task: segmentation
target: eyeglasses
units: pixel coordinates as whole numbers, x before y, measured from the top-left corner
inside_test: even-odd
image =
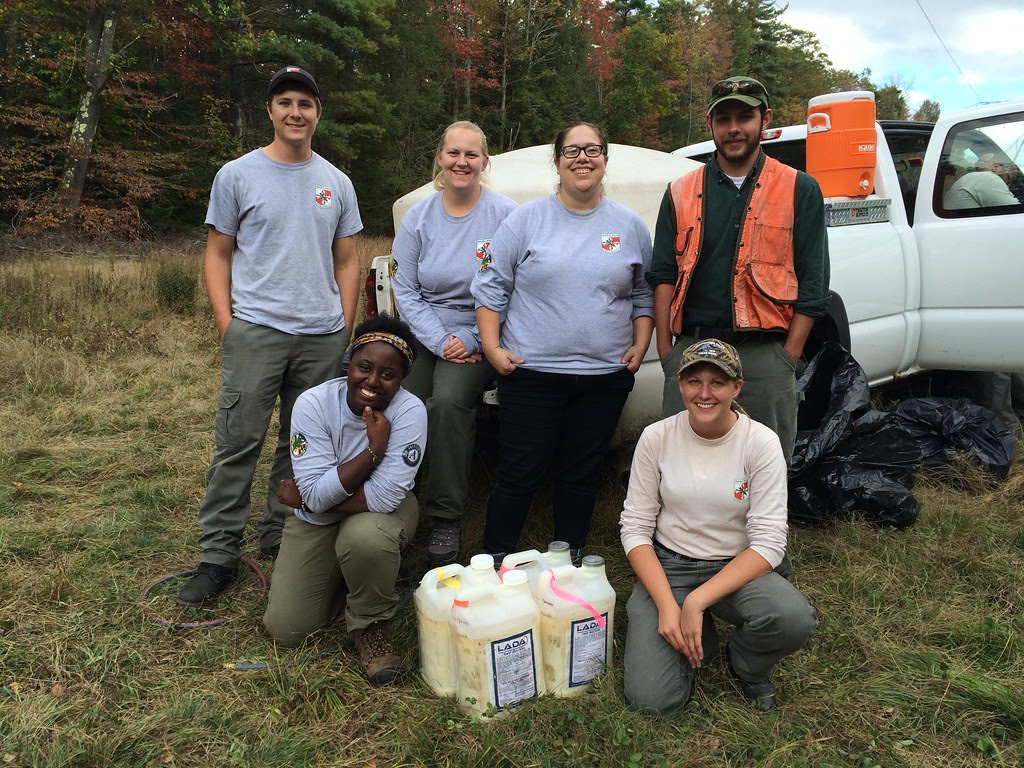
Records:
[[[561,148],[560,153],[563,157],[570,159],[577,158],[582,151],[588,157],[595,158],[607,153],[607,146],[600,144],[590,144],[582,147],[575,145],[569,145]]]
[[[761,97],[767,95],[764,86],[759,82],[753,79],[735,80],[730,79],[717,82],[712,88],[711,93],[712,99],[738,94],[750,96]]]

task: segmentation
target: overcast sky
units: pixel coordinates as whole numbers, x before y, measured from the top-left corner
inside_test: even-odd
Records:
[[[870,67],[872,81],[880,86],[895,81],[903,88],[912,111],[926,98],[939,102],[944,113],[967,108],[982,102],[1024,99],[1024,0],[887,0],[778,0],[778,6],[790,6],[780,19],[791,26],[815,32],[834,66],[859,72]],[[943,42],[954,59],[943,49]]]

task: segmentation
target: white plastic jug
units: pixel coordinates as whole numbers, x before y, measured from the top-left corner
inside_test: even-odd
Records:
[[[526,574],[520,571],[509,571],[501,585],[485,585],[464,589],[453,602],[450,623],[455,648],[457,704],[462,711],[477,716],[491,714],[491,709],[501,712],[521,701],[544,693],[545,689],[540,667],[540,614],[530,593]]]
[[[494,560],[492,555],[486,554],[478,554],[471,557],[469,565],[464,571],[462,579],[464,587],[470,587],[488,584],[501,585],[500,577],[494,568]]]
[[[423,679],[433,692],[440,696],[453,696],[456,691],[454,648],[451,639],[449,620],[453,601],[462,589],[464,567],[456,563],[428,571],[423,577],[414,595],[417,618],[421,672]]]
[[[544,676],[548,691],[559,697],[577,696],[587,690],[593,680],[603,672],[612,659],[612,642],[616,593],[607,580],[603,558],[592,554],[583,558],[581,567],[563,566],[547,570],[540,576],[536,596],[541,615],[541,642]]]
[[[551,541],[545,554],[535,549],[509,554],[503,558],[499,571],[503,574],[513,569],[518,569],[527,573],[531,591],[535,590],[539,577],[544,570],[563,565],[571,565],[571,556],[569,543],[562,541]]]

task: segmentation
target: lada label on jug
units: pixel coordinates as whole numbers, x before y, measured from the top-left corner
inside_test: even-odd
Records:
[[[494,699],[498,710],[502,709],[518,702],[538,695],[535,659],[535,646],[533,630],[529,629],[524,632],[497,640],[491,642],[491,661],[494,690]]]
[[[601,617],[606,621],[600,623],[592,616],[572,622],[570,630],[569,687],[576,687],[586,685],[605,671],[607,663],[606,654],[607,647],[608,613],[604,612]]]

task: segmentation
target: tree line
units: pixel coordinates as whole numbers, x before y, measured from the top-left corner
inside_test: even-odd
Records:
[[[911,116],[898,84],[873,84],[870,69],[857,73],[835,68],[813,33],[783,24],[776,0],[393,0],[15,0],[5,0],[0,10],[0,140],[0,228],[23,236],[53,230],[78,238],[137,238],[201,226],[212,176],[224,162],[271,139],[264,94],[270,75],[283,64],[298,63],[313,72],[321,86],[324,110],[313,148],[351,175],[368,232],[390,233],[392,201],[427,180],[440,130],[457,118],[477,121],[489,136],[492,154],[548,141],[569,120],[586,119],[603,125],[612,141],[668,150],[708,138],[703,120],[710,84],[734,73],[752,74],[767,84],[778,126],[804,121],[808,97],[855,88],[875,91],[879,116],[904,120]],[[926,103],[914,119],[935,119],[939,105]]]

